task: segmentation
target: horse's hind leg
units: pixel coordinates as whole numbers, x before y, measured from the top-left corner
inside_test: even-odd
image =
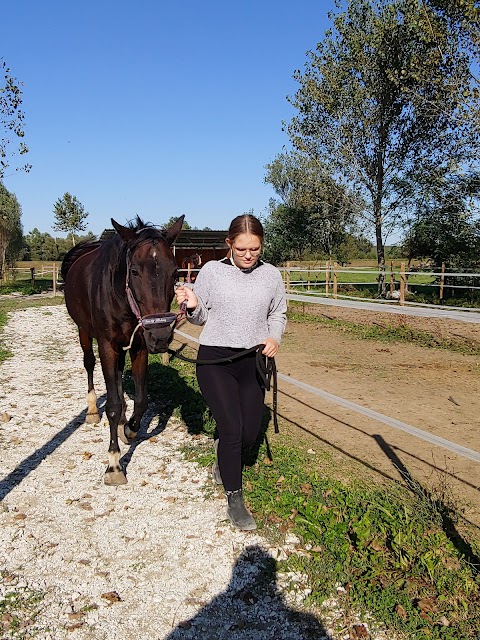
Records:
[[[79,334],[80,342],[84,355],[84,364],[87,374],[88,383],[87,406],[87,413],[85,422],[89,424],[97,424],[100,422],[100,418],[97,407],[97,398],[93,382],[93,373],[96,361],[93,349],[93,339],[83,330],[79,328]]]

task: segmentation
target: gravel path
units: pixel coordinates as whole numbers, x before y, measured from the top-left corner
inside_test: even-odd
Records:
[[[102,483],[109,437],[105,421],[97,426],[85,425],[86,376],[74,325],[69,321],[64,305],[13,311],[3,337],[14,355],[0,366],[0,415],[0,456],[1,462],[0,503],[0,596],[14,592],[20,599],[37,590],[44,594],[37,605],[28,605],[40,612],[32,621],[26,616],[25,628],[14,632],[8,615],[0,619],[0,637],[53,639],[138,640],[164,639],[297,640],[358,637],[334,631],[307,612],[294,610],[307,592],[300,576],[276,574],[274,558],[286,550],[271,547],[259,535],[237,532],[225,519],[225,500],[206,496],[205,486],[212,486],[207,471],[184,459],[180,451],[182,444],[195,442],[180,422],[172,418],[163,431],[153,407],[147,415],[148,436],[128,452],[128,485],[109,488]],[[103,401],[104,383],[97,363],[95,386]],[[298,541],[286,540],[291,551]]]

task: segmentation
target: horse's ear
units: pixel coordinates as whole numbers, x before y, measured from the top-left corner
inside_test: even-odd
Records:
[[[166,230],[166,238],[168,245],[172,245],[180,232],[182,228],[185,215],[183,215],[178,218],[168,230]]]
[[[111,222],[114,228],[123,240],[128,243],[137,237],[136,231],[128,227],[123,226],[117,223],[112,217]]]

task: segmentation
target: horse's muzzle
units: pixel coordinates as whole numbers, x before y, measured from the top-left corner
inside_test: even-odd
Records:
[[[166,352],[173,337],[173,330],[177,319],[177,315],[173,313],[163,313],[144,316],[141,320],[142,327],[144,328],[144,339],[148,352],[152,354],[162,353]]]

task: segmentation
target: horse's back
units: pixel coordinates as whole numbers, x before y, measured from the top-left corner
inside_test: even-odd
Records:
[[[91,294],[92,288],[92,279],[94,276],[93,264],[98,255],[99,246],[101,246],[99,242],[93,242],[72,250],[66,255],[62,265],[62,274],[64,278],[64,294],[66,306],[69,314],[77,325],[91,335],[93,335],[93,325],[92,318],[93,312],[92,305],[93,303]]]

